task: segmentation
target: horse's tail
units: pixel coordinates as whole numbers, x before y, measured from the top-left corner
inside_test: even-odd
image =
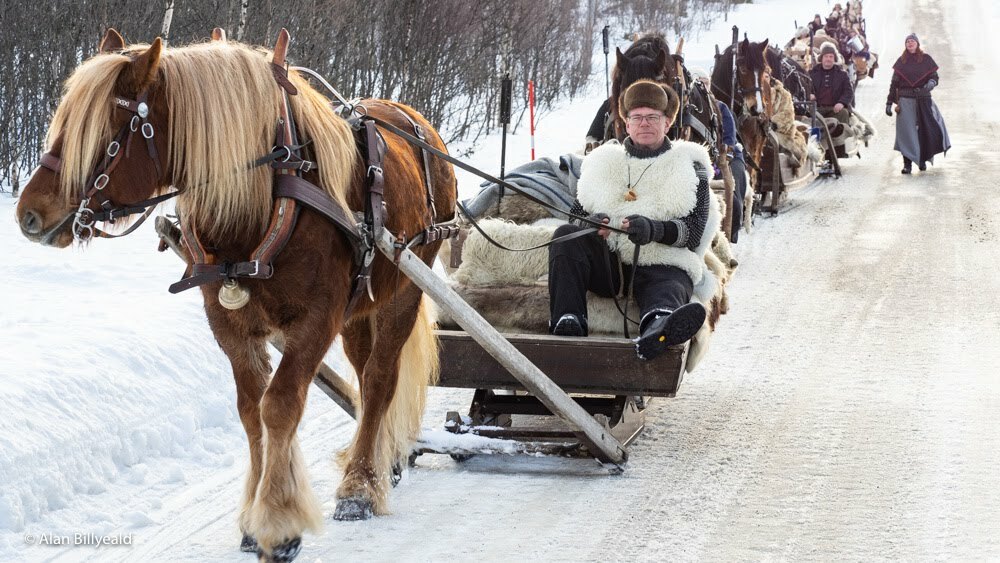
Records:
[[[423,295],[415,323],[400,355],[396,389],[380,429],[382,439],[377,441],[385,450],[379,453],[381,459],[391,459],[392,463],[406,466],[413,442],[419,437],[428,386],[436,383],[439,371],[438,341],[434,331],[436,323],[436,310],[430,298]]]

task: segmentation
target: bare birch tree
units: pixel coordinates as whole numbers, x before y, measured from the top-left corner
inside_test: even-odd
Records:
[[[173,0],[167,0],[160,35],[165,45],[169,43],[170,30],[173,18],[175,1]]]
[[[237,41],[244,41],[244,34],[246,26],[246,21],[249,4],[249,0],[241,0],[241,5],[236,36]]]
[[[508,62],[514,84],[513,115],[523,115],[527,104],[527,81],[535,81],[537,112],[542,115],[561,99],[574,96],[592,77],[591,60],[600,29],[607,22],[618,30],[682,30],[713,18],[735,0],[547,0],[294,0],[276,1],[223,0],[153,3],[136,0],[0,0],[0,103],[0,177],[19,178],[36,165],[45,137],[46,129],[66,78],[81,62],[95,53],[100,37],[109,25],[122,32],[128,42],[149,42],[158,35],[176,45],[208,39],[213,27],[235,28],[237,41],[271,46],[277,29],[287,27],[294,38],[289,55],[294,64],[315,68],[348,97],[385,97],[414,106],[442,131],[447,141],[473,139],[496,128],[503,65]]]

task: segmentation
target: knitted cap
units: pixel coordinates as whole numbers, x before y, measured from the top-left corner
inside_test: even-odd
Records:
[[[679,100],[677,95],[670,86],[660,84],[649,80],[639,80],[628,87],[622,96],[622,101],[619,108],[619,113],[623,119],[627,119],[628,114],[633,108],[646,107],[657,110],[663,111],[666,116],[672,120],[676,115],[679,108]]]
[[[920,41],[918,37],[915,33],[911,33],[905,37],[904,43],[909,40],[912,39],[916,42],[919,47],[920,45]]]
[[[826,42],[822,44],[820,51],[820,58],[828,54],[832,54],[836,57],[837,53],[837,49],[835,45],[829,42]]]

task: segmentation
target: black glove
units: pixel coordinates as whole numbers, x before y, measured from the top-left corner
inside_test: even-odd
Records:
[[[664,228],[662,222],[652,220],[644,216],[638,215],[632,215],[625,218],[629,221],[629,226],[627,231],[629,240],[635,244],[641,246],[662,239]]]
[[[893,104],[890,102],[886,104],[886,108],[885,109],[886,115],[891,117],[893,115],[892,108]]]
[[[589,219],[598,223],[602,223],[605,219],[609,220],[611,218],[607,214],[598,212],[599,213],[594,213],[588,216],[588,220]]]

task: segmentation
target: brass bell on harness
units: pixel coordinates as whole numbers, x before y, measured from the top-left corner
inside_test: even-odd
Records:
[[[246,288],[240,285],[234,280],[225,280],[219,291],[218,298],[220,304],[225,308],[231,310],[237,310],[243,307],[249,302],[250,296],[250,291]]]

